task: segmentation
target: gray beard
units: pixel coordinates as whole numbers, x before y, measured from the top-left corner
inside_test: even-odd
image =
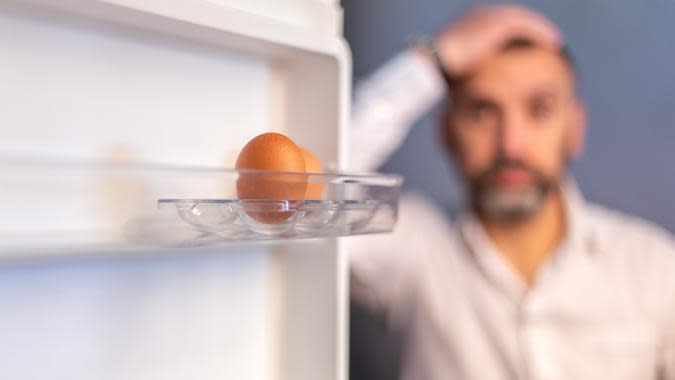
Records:
[[[490,167],[478,175],[469,180],[472,206],[482,216],[490,220],[506,222],[517,222],[529,218],[539,210],[552,190],[556,190],[559,185],[559,178],[553,178],[519,160],[510,160],[500,156],[496,158]],[[490,183],[490,177],[500,170],[506,168],[517,168],[528,171],[532,175],[533,183],[519,188],[502,188]]]
[[[536,183],[536,184],[518,189],[507,190],[487,187],[480,190],[474,197],[474,205],[483,216],[489,219],[498,221],[515,222],[523,220],[528,218],[537,212],[542,206],[548,194],[550,193],[551,187],[548,183]]]

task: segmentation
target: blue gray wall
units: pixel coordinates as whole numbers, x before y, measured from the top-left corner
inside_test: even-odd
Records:
[[[596,202],[648,218],[675,232],[675,104],[675,2],[669,0],[647,1],[572,0],[560,1],[523,1],[521,2],[546,14],[561,28],[577,59],[582,75],[582,93],[589,110],[589,125],[586,154],[574,166],[573,171],[586,197]],[[365,76],[406,46],[407,36],[415,32],[431,33],[472,4],[489,3],[485,1],[401,0],[342,0],[345,11],[345,34],[353,50],[355,79]],[[403,145],[380,170],[405,174],[407,189],[421,189],[450,208],[458,200],[458,185],[446,158],[435,141],[435,116],[431,114],[417,124]]]

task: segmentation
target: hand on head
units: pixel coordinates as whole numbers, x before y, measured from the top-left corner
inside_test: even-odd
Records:
[[[558,49],[562,42],[561,34],[553,23],[535,11],[516,5],[495,5],[475,8],[447,27],[438,34],[434,42],[442,61],[451,75],[456,76],[461,76],[469,72],[484,59],[494,53],[505,43],[514,38],[525,38],[543,46],[549,46],[554,49]]]

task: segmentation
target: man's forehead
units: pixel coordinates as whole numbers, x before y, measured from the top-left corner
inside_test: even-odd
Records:
[[[540,47],[525,47],[502,51],[486,59],[471,73],[463,79],[461,85],[464,95],[499,96],[528,95],[533,93],[550,94],[554,95],[562,92],[567,93],[573,92],[574,84],[574,76],[568,64],[557,51]]]

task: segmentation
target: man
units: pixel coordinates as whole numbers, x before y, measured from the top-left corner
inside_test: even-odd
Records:
[[[675,243],[668,233],[650,223],[585,202],[566,172],[567,164],[582,152],[586,113],[575,91],[576,72],[555,27],[542,16],[518,6],[498,6],[473,10],[435,39],[436,52],[408,52],[394,60],[357,91],[354,121],[355,168],[372,168],[388,155],[405,134],[405,126],[442,96],[444,82],[436,67],[438,61],[449,78],[450,99],[441,136],[468,188],[465,212],[452,225],[428,202],[416,196],[403,198],[399,226],[391,236],[351,238],[354,299],[381,313],[404,334],[403,379],[675,379]],[[363,139],[376,146],[369,149],[358,144]]]

